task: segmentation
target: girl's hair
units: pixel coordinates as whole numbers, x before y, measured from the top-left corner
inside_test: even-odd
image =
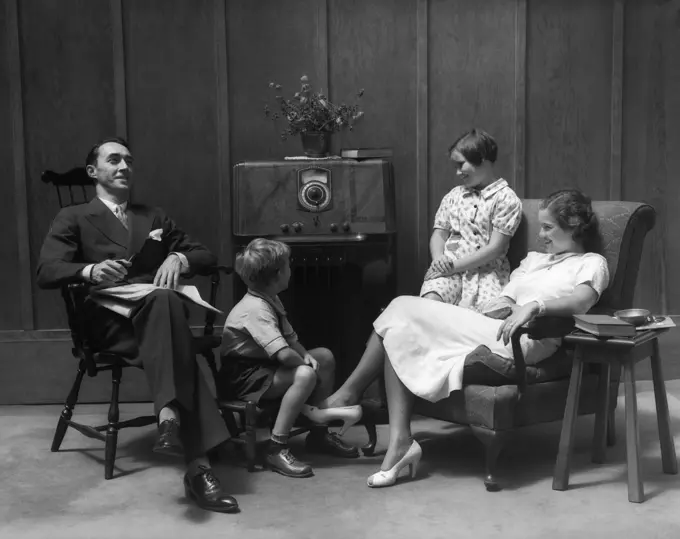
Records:
[[[262,238],[258,238],[253,240],[240,252],[236,255],[235,266],[235,271],[246,285],[254,284],[259,285],[267,285],[275,278],[277,274],[288,262],[291,251],[289,246],[282,242]]]
[[[462,135],[449,147],[448,154],[450,158],[454,151],[458,152],[470,163],[475,166],[480,166],[484,160],[494,164],[497,158],[498,148],[496,141],[490,134],[480,129],[475,128]]]
[[[540,208],[549,211],[562,230],[570,231],[574,240],[580,244],[588,251],[600,251],[600,239],[598,220],[592,208],[591,199],[580,191],[576,189],[564,189],[553,193],[541,201]]]

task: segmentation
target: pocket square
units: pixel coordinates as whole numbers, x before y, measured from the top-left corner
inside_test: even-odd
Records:
[[[157,241],[161,241],[163,231],[162,227],[157,229],[153,230],[149,233],[148,238]]]

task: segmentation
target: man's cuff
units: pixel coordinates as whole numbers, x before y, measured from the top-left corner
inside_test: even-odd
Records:
[[[189,264],[187,257],[183,254],[178,252],[173,252],[169,253],[172,254],[176,255],[180,260],[181,264],[181,273],[188,273],[190,269]]]
[[[80,273],[81,276],[85,282],[92,283],[92,278],[91,280],[92,273],[93,267],[94,269],[95,264],[89,264],[82,269]]]

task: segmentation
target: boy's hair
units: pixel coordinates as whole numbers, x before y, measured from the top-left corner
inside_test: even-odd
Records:
[[[543,210],[548,210],[556,221],[562,230],[570,232],[574,240],[582,245],[587,251],[600,252],[601,248],[601,238],[599,232],[599,225],[597,217],[593,210],[590,198],[578,189],[563,189],[553,193],[541,201],[539,208]]]
[[[282,242],[260,238],[256,238],[249,243],[243,250],[236,255],[235,266],[235,271],[246,285],[254,284],[259,285],[266,285],[270,283],[289,260],[291,251],[289,246]]]
[[[490,134],[480,129],[475,128],[462,135],[449,147],[448,154],[450,158],[455,150],[458,152],[470,163],[475,166],[480,166],[484,160],[494,164],[497,158],[498,148],[496,141]]]

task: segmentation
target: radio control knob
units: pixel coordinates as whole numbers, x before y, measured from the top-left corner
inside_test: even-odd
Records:
[[[303,225],[301,222],[294,222],[292,225],[293,228],[296,233],[297,233],[301,232]]]
[[[346,221],[342,223],[342,227],[345,232],[349,231],[350,229],[350,223]]]
[[[337,232],[338,228],[338,225],[336,223],[332,223],[331,222],[330,227],[331,232]]]
[[[280,225],[280,228],[282,232],[287,233],[289,230],[289,225],[284,223]]]

